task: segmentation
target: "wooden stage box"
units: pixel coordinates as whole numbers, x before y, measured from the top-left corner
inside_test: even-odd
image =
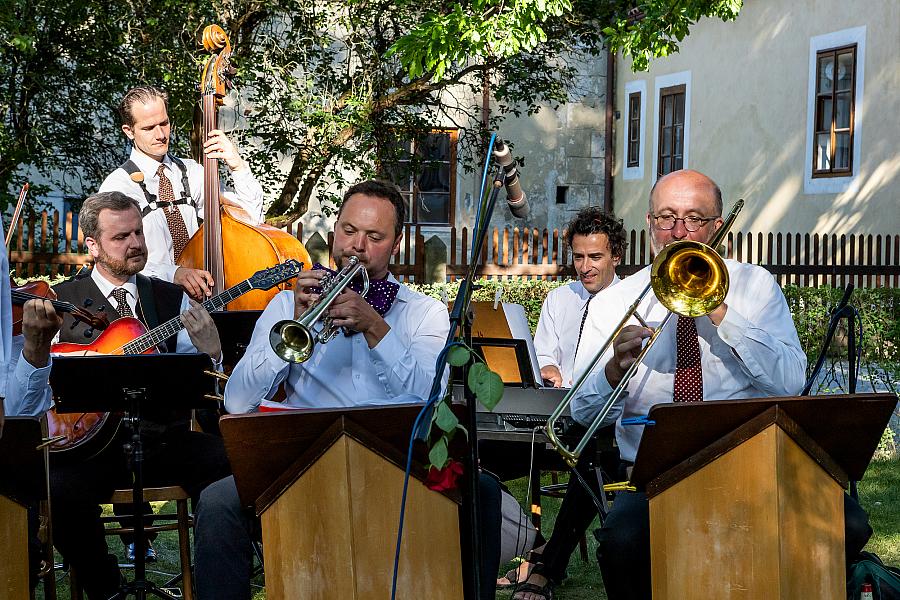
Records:
[[[726,599],[792,599],[843,600],[846,596],[844,547],[843,490],[849,480],[860,480],[898,401],[894,394],[852,395],[761,399],[656,405],[647,416],[655,424],[646,426],[631,480],[650,497],[651,578],[654,600]]]
[[[414,420],[422,405],[402,405],[385,407],[287,411],[275,413],[225,416],[220,423],[242,503],[255,509],[262,522],[267,597],[275,599],[294,599],[389,600],[408,442]],[[397,593],[397,598],[463,599],[457,496],[434,493],[422,484],[426,470],[415,459],[407,498]]]

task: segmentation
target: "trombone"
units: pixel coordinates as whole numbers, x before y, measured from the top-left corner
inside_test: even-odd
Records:
[[[673,315],[696,317],[710,313],[724,301],[729,287],[729,277],[724,261],[715,250],[724,239],[744,205],[744,199],[739,199],[708,245],[690,240],[676,241],[666,246],[654,260],[651,268],[650,281],[627,311],[615,329],[550,416],[544,428],[548,438],[569,465],[574,468],[583,450],[625,390],[631,378]],[[604,355],[632,317],[653,332],[634,362],[626,371],[623,378],[610,395],[576,447],[570,450],[557,435],[555,424]],[[655,329],[649,327],[637,312],[637,308],[651,289],[659,301],[670,311]]]

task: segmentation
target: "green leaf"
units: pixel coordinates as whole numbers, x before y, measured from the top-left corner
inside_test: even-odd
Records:
[[[479,363],[474,365],[470,368],[468,380],[469,387],[475,394],[479,402],[489,410],[493,410],[502,397],[503,393],[503,383],[501,378],[496,373],[492,371],[483,363]]]
[[[465,346],[453,346],[450,350],[448,356],[448,361],[452,366],[459,367],[463,366],[471,360],[471,353]]]
[[[434,445],[429,452],[429,461],[435,468],[440,469],[445,466],[449,458],[447,442],[445,438],[441,437]]]
[[[459,423],[458,419],[451,409],[449,405],[446,401],[442,401],[437,406],[434,418],[434,423],[443,431],[449,433],[455,429]]]

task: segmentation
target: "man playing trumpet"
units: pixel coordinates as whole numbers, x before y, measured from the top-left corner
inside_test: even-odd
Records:
[[[628,383],[617,407],[606,418],[610,422],[618,416],[616,435],[622,459],[621,477],[626,478],[636,455],[643,431],[643,425],[623,425],[621,418],[646,416],[655,403],[797,395],[804,385],[806,360],[783,293],[775,280],[764,268],[727,259],[725,263],[730,284],[725,300],[706,315],[694,318],[677,317],[677,325],[665,328]],[[649,514],[646,494],[634,492],[618,494],[613,507],[598,534],[598,559],[609,599],[651,598]],[[707,244],[723,224],[721,191],[713,181],[697,171],[683,170],[661,177],[651,191],[647,221],[652,247],[656,255],[672,242],[687,239]],[[641,325],[627,325],[614,340],[612,346],[571,402],[572,416],[581,423],[590,423],[625,375],[653,331]],[[604,307],[590,307],[575,365],[576,376],[583,373],[641,290],[647,285],[650,275],[649,266],[608,291]],[[861,550],[872,531],[861,508],[845,496],[846,556],[850,561]],[[658,325],[669,311],[651,294],[638,305],[637,312],[650,326]]]
[[[293,291],[284,291],[274,297],[257,322],[247,351],[232,373],[225,390],[225,407],[231,414],[257,411],[263,399],[271,399],[281,384],[285,387],[287,406],[309,408],[345,407],[415,401],[409,395],[427,398],[435,372],[436,357],[444,346],[450,325],[446,307],[438,301],[403,286],[389,272],[390,258],[399,251],[402,227],[405,217],[405,202],[396,185],[371,179],[352,186],[346,193],[336,221],[332,253],[339,268],[354,255],[367,268],[371,290],[365,299],[350,288],[341,293],[326,311],[334,327],[347,328],[353,335],[338,334],[331,342],[316,345],[309,360],[299,364],[288,363],[271,348],[270,332],[279,321],[298,318],[316,302],[319,295],[310,291],[321,284],[324,270],[303,271]],[[201,498],[197,511],[195,552],[198,593],[200,599],[233,600],[250,598],[251,541],[259,529],[256,520],[242,510],[233,477],[216,482]],[[374,296],[396,293],[392,304]],[[380,315],[367,299],[386,312]]]

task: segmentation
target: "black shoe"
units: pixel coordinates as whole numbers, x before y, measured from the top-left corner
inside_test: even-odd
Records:
[[[150,542],[148,540],[145,556],[145,562],[156,562],[158,557],[157,553]],[[126,545],[126,560],[133,563],[135,559],[135,545],[133,542]]]

